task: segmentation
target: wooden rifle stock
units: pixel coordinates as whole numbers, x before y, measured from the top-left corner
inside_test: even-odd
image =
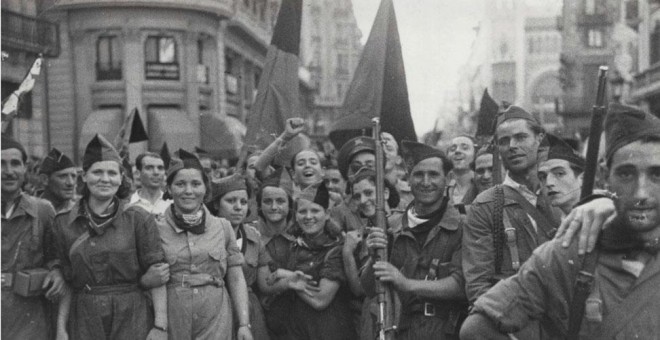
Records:
[[[589,138],[583,182],[580,198],[581,200],[592,194],[598,167],[598,159],[600,139],[603,128],[603,122],[606,111],[605,102],[605,96],[607,81],[608,66],[600,66],[598,78],[598,87],[596,103],[593,107],[591,121]],[[574,295],[569,307],[569,314],[567,338],[571,340],[578,340],[585,309],[585,304],[593,286],[594,276],[598,258],[598,250],[586,254],[581,265],[581,269],[577,276],[574,287]]]
[[[376,192],[376,227],[380,228],[387,236],[387,223],[385,213],[384,183],[385,179],[384,172],[384,155],[381,136],[380,135],[380,122],[378,117],[372,119],[373,128],[372,129],[372,135],[375,141],[375,154]],[[379,307],[378,326],[378,340],[393,340],[395,327],[393,324],[394,320],[394,311],[393,298],[391,289],[378,279],[376,279],[375,283]],[[375,252],[374,261],[388,261],[388,249],[380,249]]]
[[[598,167],[598,159],[600,139],[603,128],[603,122],[606,111],[605,102],[605,97],[607,81],[607,76],[608,66],[601,66],[599,69],[598,88],[596,102],[592,109],[592,113],[589,137],[587,149],[585,168],[583,179],[583,183],[580,198],[583,199],[592,194]]]

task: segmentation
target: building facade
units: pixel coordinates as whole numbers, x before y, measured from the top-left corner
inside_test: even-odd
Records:
[[[630,95],[630,101],[648,110],[660,118],[660,1],[644,0],[634,1],[635,6],[631,6],[634,11],[628,15],[628,22],[632,21],[631,26],[636,28],[638,33],[638,68],[634,78]]]
[[[37,57],[41,54],[46,58],[56,58],[60,52],[58,29],[56,24],[45,19],[40,15],[43,11],[43,5],[41,1],[2,0],[2,32],[2,100],[6,98],[18,88]],[[17,139],[33,154],[42,155],[48,151],[49,146],[46,142],[49,130],[46,118],[47,106],[47,91],[43,77],[38,77],[32,91],[23,96],[18,108],[16,118],[12,120],[7,129],[6,133]],[[42,66],[42,70],[47,66]]]
[[[354,71],[359,61],[362,48],[361,40],[361,33],[357,25],[352,6],[351,0],[306,0],[303,7],[303,13],[300,54],[302,65],[309,70],[312,83],[316,91],[313,100],[314,107],[309,120],[310,126],[308,130],[314,136],[326,136],[332,120],[337,117],[338,109],[342,106],[346,91],[350,85]]]
[[[559,81],[559,57],[561,49],[561,34],[556,25],[557,18],[561,10],[561,1],[519,0],[482,1],[481,19],[475,30],[475,36],[468,60],[460,71],[459,90],[459,127],[465,132],[472,133],[476,128],[476,116],[483,91],[487,88],[491,96],[500,104],[504,102],[521,106],[537,115],[546,128],[555,129],[561,127],[555,111],[557,101],[561,99],[561,89]]]

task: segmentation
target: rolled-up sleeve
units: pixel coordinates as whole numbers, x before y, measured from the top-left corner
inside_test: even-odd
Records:
[[[166,262],[160,236],[156,222],[153,216],[141,210],[141,208],[134,208],[136,211],[134,215],[135,225],[135,230],[138,254],[138,258],[142,272],[145,272],[153,264]]]
[[[341,283],[346,281],[346,276],[344,272],[343,261],[341,246],[337,246],[339,247],[332,248],[327,255],[326,255],[319,273],[320,278],[325,278],[332,281],[336,281]]]
[[[494,250],[491,226],[492,207],[488,204],[473,204],[468,211],[467,223],[463,231],[462,244],[462,268],[464,277],[467,296],[469,301],[473,302],[492,287],[492,279],[495,275],[494,266]]]
[[[227,254],[227,267],[240,266],[244,263],[244,259],[243,255],[238,247],[234,231],[228,221],[224,220],[222,222],[222,226],[225,236],[225,247]]]

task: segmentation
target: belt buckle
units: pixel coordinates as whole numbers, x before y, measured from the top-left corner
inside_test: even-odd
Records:
[[[191,286],[189,284],[188,282],[188,286],[186,286],[186,282],[187,278],[189,275],[185,274],[182,274],[181,279],[181,285],[183,288],[187,288]]]
[[[424,316],[435,316],[436,314],[436,306],[430,303],[426,302],[424,304]]]

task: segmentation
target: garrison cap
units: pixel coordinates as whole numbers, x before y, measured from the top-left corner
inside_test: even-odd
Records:
[[[403,140],[402,143],[402,156],[409,170],[411,169],[420,162],[426,159],[436,157],[441,158],[443,162],[447,161],[446,156],[442,151],[430,146],[426,144],[411,141],[407,141]]]
[[[584,169],[585,165],[585,159],[576,152],[570,145],[560,138],[554,135],[550,134],[545,134],[549,145],[549,149],[547,159],[560,159],[568,161],[569,163],[582,169]]]
[[[43,174],[50,175],[58,171],[70,168],[74,168],[75,165],[70,158],[69,158],[56,148],[53,148],[43,160],[38,173]]]
[[[27,153],[24,147],[19,142],[5,134],[2,134],[1,141],[1,150],[14,149],[16,149],[20,151],[22,155],[23,160],[24,164],[27,160]]]
[[[507,120],[512,119],[521,119],[529,121],[538,125],[541,125],[536,118],[530,113],[526,111],[522,108],[518,106],[511,105],[505,110],[501,112],[497,118],[496,126],[498,126]]]
[[[606,148],[606,159],[610,160],[613,155],[617,150],[626,145],[645,137],[660,137],[660,119],[636,107],[623,105],[616,103],[612,103],[609,108],[608,113],[605,119]]]
[[[282,188],[286,192],[288,196],[292,196],[294,191],[293,187],[293,183],[291,178],[286,168],[282,166],[277,166],[275,170],[267,177],[263,180],[259,190],[262,190],[266,187],[277,187]]]
[[[297,193],[295,199],[304,199],[312,202],[317,204],[321,206],[325,209],[328,209],[330,202],[330,197],[329,192],[324,182],[320,182],[320,185],[311,185]]]
[[[338,154],[337,160],[338,168],[343,177],[347,178],[348,171],[350,163],[353,157],[357,154],[365,151],[374,154],[376,148],[374,139],[370,137],[362,136],[358,136],[347,141],[341,148]]]
[[[242,175],[236,173],[236,174],[216,180],[212,184],[212,200],[214,201],[220,198],[226,194],[233,191],[241,190],[245,190],[249,197],[250,192],[247,185],[246,178]]]
[[[177,153],[178,153],[178,157],[172,157],[169,163],[169,166],[167,170],[167,179],[169,183],[170,178],[176,174],[179,170],[186,169],[196,169],[200,171],[205,182],[208,183],[208,178],[207,178],[202,165],[197,156],[180,148]]]
[[[88,144],[85,150],[82,163],[82,167],[84,171],[87,171],[94,163],[104,161],[115,161],[123,166],[123,160],[115,148],[106,138],[99,134],[96,134]]]

